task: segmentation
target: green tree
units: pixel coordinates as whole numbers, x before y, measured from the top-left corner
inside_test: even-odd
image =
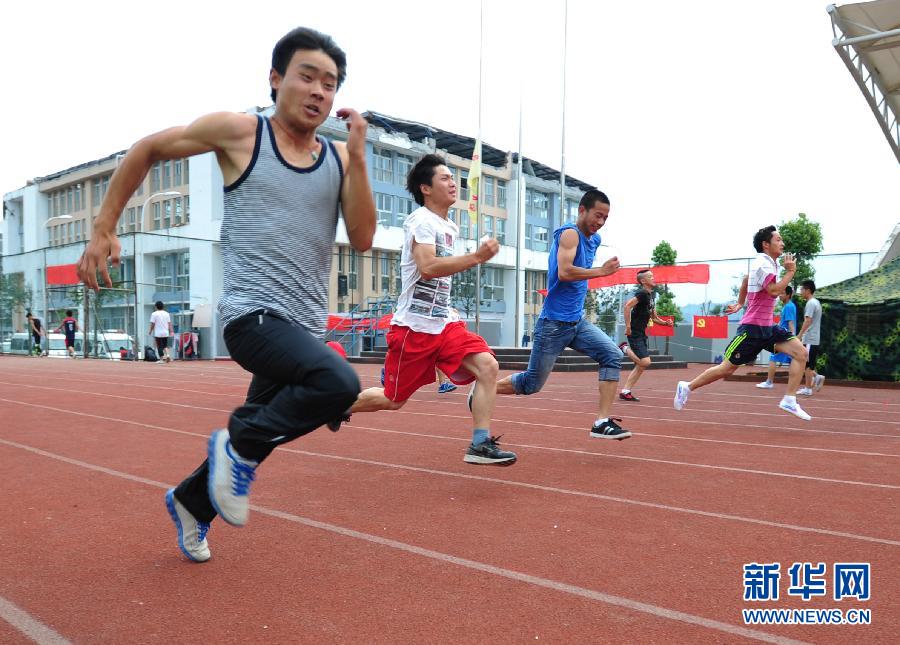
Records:
[[[680,322],[684,319],[680,310],[675,304],[675,297],[666,284],[656,289],[658,295],[657,300],[656,309],[659,316],[674,316],[676,322]],[[651,259],[653,266],[670,266],[675,264],[677,257],[677,251],[665,240],[659,243],[652,252]]]
[[[812,264],[812,259],[823,250],[823,239],[820,223],[809,220],[805,213],[799,213],[796,219],[785,221],[780,224],[778,228],[785,244],[785,252],[794,254],[797,262],[797,270],[793,279],[794,285],[798,285],[807,279],[813,279],[815,274]]]
[[[475,269],[472,268],[453,276],[451,286],[451,302],[460,312],[464,313],[467,318],[474,314],[476,302],[475,273]]]
[[[33,302],[33,290],[24,282],[24,274],[20,273],[13,274],[0,274],[0,327],[12,330],[14,314],[23,315],[25,309],[31,309]]]
[[[589,294],[596,294],[593,301],[594,305],[595,324],[611,337],[615,339],[616,326],[622,295],[624,288],[622,286],[605,288],[594,291],[589,291]]]

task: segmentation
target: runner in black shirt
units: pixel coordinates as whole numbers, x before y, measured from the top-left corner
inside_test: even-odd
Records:
[[[627,342],[623,342],[619,347],[636,365],[627,378],[625,385],[619,395],[621,400],[638,402],[640,400],[630,392],[644,371],[651,363],[647,342],[646,328],[650,320],[655,324],[674,326],[674,322],[664,321],[657,316],[655,308],[655,294],[652,289],[656,286],[651,269],[646,269],[638,272],[637,276],[639,287],[634,296],[625,305],[624,314]]]

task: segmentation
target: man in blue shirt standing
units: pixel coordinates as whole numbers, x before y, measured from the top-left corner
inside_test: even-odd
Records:
[[[622,352],[607,335],[584,317],[584,305],[588,279],[610,275],[619,269],[618,257],[609,258],[601,267],[592,268],[596,251],[602,241],[597,231],[606,223],[610,209],[609,198],[600,190],[590,190],[581,198],[576,222],[563,225],[555,230],[549,256],[548,290],[539,319],[535,324],[532,349],[527,370],[507,377],[497,383],[497,394],[531,395],[542,389],[558,357],[567,346],[593,358],[599,365],[599,414],[590,431],[590,437],[622,440],[632,435],[609,416],[618,385]],[[469,396],[470,408],[474,390],[474,386]]]
[[[783,304],[780,320],[778,326],[786,330],[792,334],[796,334],[797,314],[796,306],[792,300],[793,290],[791,286],[787,286],[779,298]],[[769,360],[767,380],[755,386],[764,389],[772,389],[774,386],[774,380],[776,368],[776,363],[789,365],[791,361],[791,356],[783,353],[772,353]]]

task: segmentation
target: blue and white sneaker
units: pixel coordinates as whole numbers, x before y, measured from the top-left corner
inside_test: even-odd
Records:
[[[246,523],[249,513],[249,486],[255,478],[255,470],[258,463],[240,457],[234,450],[230,443],[228,431],[223,429],[213,432],[208,443],[208,464],[209,468],[208,489],[210,500],[217,513],[229,524],[240,527]]]
[[[449,393],[457,389],[457,386],[451,382],[448,381],[440,384],[437,390],[439,394]]]
[[[679,411],[682,410],[689,397],[691,391],[689,387],[689,382],[685,381],[679,381],[676,388],[675,396],[673,402],[674,408]]]
[[[206,538],[210,525],[199,521],[174,497],[174,488],[168,490],[165,496],[166,507],[176,527],[178,535],[178,547],[186,557],[195,562],[204,562],[210,559],[211,555]]]
[[[803,420],[808,421],[812,419],[810,415],[804,411],[796,401],[795,397],[784,396],[779,404],[779,408],[794,415]]]

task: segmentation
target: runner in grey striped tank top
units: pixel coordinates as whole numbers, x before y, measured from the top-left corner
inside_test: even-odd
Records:
[[[351,243],[358,252],[370,249],[377,219],[365,161],[366,120],[353,109],[339,109],[336,114],[348,122],[348,143],[333,143],[316,134],[333,107],[335,94],[346,74],[346,56],[330,37],[301,27],[288,33],[274,46],[270,79],[275,111],[270,120],[247,114],[217,113],[204,116],[187,126],[172,128],[146,137],[132,147],[113,176],[90,242],[78,266],[84,284],[98,288],[97,274],[110,287],[107,259],[117,266],[121,247],[114,231],[126,201],[156,162],[215,151],[225,182],[225,211],[221,232],[224,279],[219,311],[230,356],[254,375],[244,405],[232,412],[227,429],[215,431],[208,442],[207,460],[166,497],[166,506],[176,527],[180,551],[194,562],[211,558],[206,534],[216,514],[237,527],[247,522],[250,486],[257,466],[278,446],[326,424],[334,430],[360,391],[359,381],[351,366],[321,341],[327,314],[327,286],[340,206]]]

